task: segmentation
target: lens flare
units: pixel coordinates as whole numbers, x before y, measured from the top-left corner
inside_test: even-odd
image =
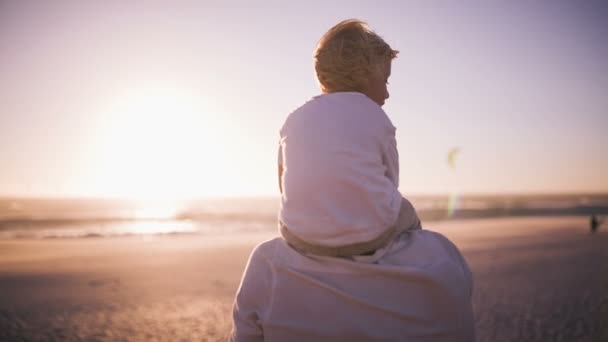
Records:
[[[459,206],[460,198],[458,191],[452,190],[448,198],[447,213],[448,219],[454,216]],[[451,170],[453,177],[455,176],[456,168],[456,158],[459,153],[461,149],[458,147],[453,147],[448,151],[447,156],[447,162],[448,166]]]
[[[460,197],[459,194],[454,192],[450,194],[448,201],[448,205],[447,212],[449,218],[453,217],[457,210],[459,206],[460,201]]]

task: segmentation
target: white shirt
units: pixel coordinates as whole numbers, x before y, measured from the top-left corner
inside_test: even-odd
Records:
[[[231,341],[451,341],[474,341],[474,322],[471,302],[472,288],[472,276],[465,261],[456,247],[442,235],[426,230],[416,230],[401,235],[389,245],[370,256],[359,256],[348,259],[304,255],[291,248],[283,239],[277,238],[258,245],[252,252],[234,303]]]
[[[283,167],[282,186],[283,190],[279,218],[294,235],[307,242],[331,247],[369,241],[379,236],[396,222],[400,209],[402,197],[398,190],[399,180],[399,168],[394,126],[382,108],[362,93],[352,92],[338,92],[315,97],[289,115],[280,132],[279,162]]]

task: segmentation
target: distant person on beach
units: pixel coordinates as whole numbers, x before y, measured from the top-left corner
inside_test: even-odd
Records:
[[[414,207],[399,193],[399,165],[394,125],[381,107],[389,96],[387,87],[392,61],[398,54],[362,21],[351,19],[337,24],[321,38],[314,55],[315,69],[322,92],[291,113],[280,130],[279,169],[279,185],[281,192],[279,219],[281,237],[259,244],[251,254],[235,299],[231,341],[262,341],[407,340],[411,338],[420,341],[474,341],[474,324],[471,301],[472,275],[466,262],[454,244],[440,234],[422,229]]]
[[[603,220],[599,219],[595,214],[592,214],[590,220],[590,225],[591,231],[592,233],[596,232],[600,225],[602,224]]]

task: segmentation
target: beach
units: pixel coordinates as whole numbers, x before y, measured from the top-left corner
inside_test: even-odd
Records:
[[[272,231],[216,236],[192,235],[116,237],[112,238],[28,239],[0,240],[0,341],[66,340],[107,341],[226,340],[231,326],[231,305],[249,254],[255,245],[276,235]],[[608,225],[604,224],[595,235],[589,232],[588,217],[521,218],[478,219],[432,222],[423,226],[447,236],[459,247],[473,271],[475,284],[473,297],[478,341],[608,341]]]

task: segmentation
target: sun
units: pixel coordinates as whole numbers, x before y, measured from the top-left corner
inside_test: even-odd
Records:
[[[111,195],[145,200],[156,199],[168,199],[203,196],[221,191],[219,184],[223,182],[221,168],[226,158],[218,147],[218,141],[222,140],[221,132],[225,130],[221,116],[203,103],[199,96],[180,90],[164,87],[149,88],[140,88],[114,100],[104,116],[99,150],[95,158],[98,186],[103,187],[102,191]]]

